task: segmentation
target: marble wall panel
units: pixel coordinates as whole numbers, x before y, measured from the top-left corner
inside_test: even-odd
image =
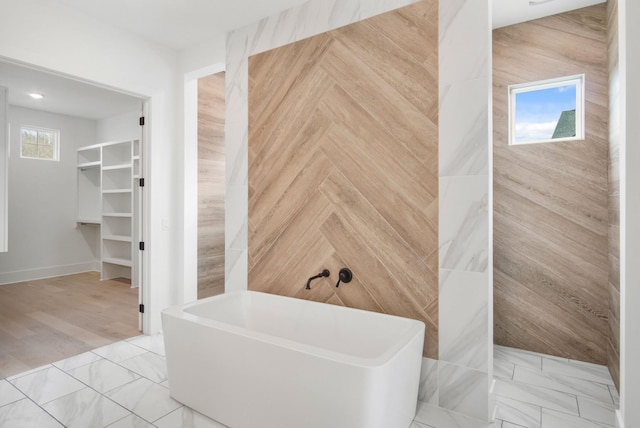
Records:
[[[439,288],[439,325],[442,332],[439,336],[439,406],[487,421],[493,414],[493,401],[490,391],[490,381],[493,377],[492,282],[492,213],[488,210],[492,205],[491,131],[489,89],[491,85],[491,23],[489,2],[468,0],[440,1],[439,18],[439,95],[440,99],[439,122],[439,163],[441,167],[439,177]]]
[[[439,342],[440,359],[478,370],[486,370],[488,363],[488,348],[489,344],[486,338],[488,327],[488,313],[487,272],[480,273],[464,271],[453,271],[440,269],[441,278],[439,299],[440,321],[442,325],[440,329],[441,338]]]
[[[441,134],[447,136],[447,143],[439,146],[440,169],[440,176],[488,175],[488,151],[487,140],[489,121],[488,117],[487,100],[489,96],[489,90],[486,77],[482,78],[456,83],[444,87],[440,92],[439,109],[439,126]]]

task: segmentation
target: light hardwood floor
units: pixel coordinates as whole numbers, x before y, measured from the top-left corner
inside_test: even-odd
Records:
[[[72,356],[127,338],[140,334],[138,327],[138,290],[131,288],[129,283],[119,280],[100,281],[98,272],[90,272],[73,275],[5,285],[0,285],[0,379],[9,376]]]

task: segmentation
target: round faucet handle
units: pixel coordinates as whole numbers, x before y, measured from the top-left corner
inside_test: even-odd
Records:
[[[341,282],[344,283],[348,283],[352,280],[353,276],[352,271],[348,268],[342,268],[339,272],[339,278],[337,283],[336,284],[336,288],[338,288]]]

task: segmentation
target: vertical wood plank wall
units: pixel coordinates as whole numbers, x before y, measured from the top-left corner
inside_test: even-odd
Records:
[[[606,4],[594,6],[493,31],[494,102],[494,343],[606,365],[608,336],[608,191],[607,170],[608,148],[608,80],[607,75]],[[584,141],[508,146],[507,105],[507,85],[577,74],[586,74],[586,137]]]
[[[224,289],[225,223],[224,225],[225,167],[224,138],[225,110],[225,73],[221,72],[198,80],[198,299],[224,293]]]
[[[426,324],[425,355],[437,359],[438,261],[438,126],[438,58],[437,1],[428,0],[295,43],[254,56],[249,59],[249,289],[388,313],[423,320]],[[341,267],[352,268],[354,281],[334,288]],[[325,268],[331,271],[331,279],[315,280],[308,291],[304,289],[307,278]]]
[[[608,319],[609,323],[608,358],[608,367],[614,381],[620,391],[620,368],[620,142],[621,123],[619,121],[619,112],[614,111],[619,103],[619,84],[618,79],[619,57],[618,34],[618,0],[607,0],[607,31],[609,62],[609,95],[610,103],[608,183],[609,209],[609,244],[608,248],[609,268],[609,302]]]

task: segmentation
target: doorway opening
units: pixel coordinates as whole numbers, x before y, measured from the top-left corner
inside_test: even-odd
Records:
[[[138,334],[143,330],[144,263],[141,250],[144,240],[144,175],[146,136],[141,121],[148,101],[140,97],[9,61],[0,61],[0,86],[8,88],[8,225],[8,249],[0,254],[0,288],[3,293],[2,301],[13,309],[4,315],[3,325],[13,325],[9,340],[0,341],[1,354],[12,356],[17,372],[70,356]],[[56,160],[43,160],[22,155],[20,131],[24,126],[58,130],[59,156]],[[33,352],[18,356],[16,349],[27,350],[32,343]],[[27,95],[32,92],[43,94],[41,99],[33,99]]]

